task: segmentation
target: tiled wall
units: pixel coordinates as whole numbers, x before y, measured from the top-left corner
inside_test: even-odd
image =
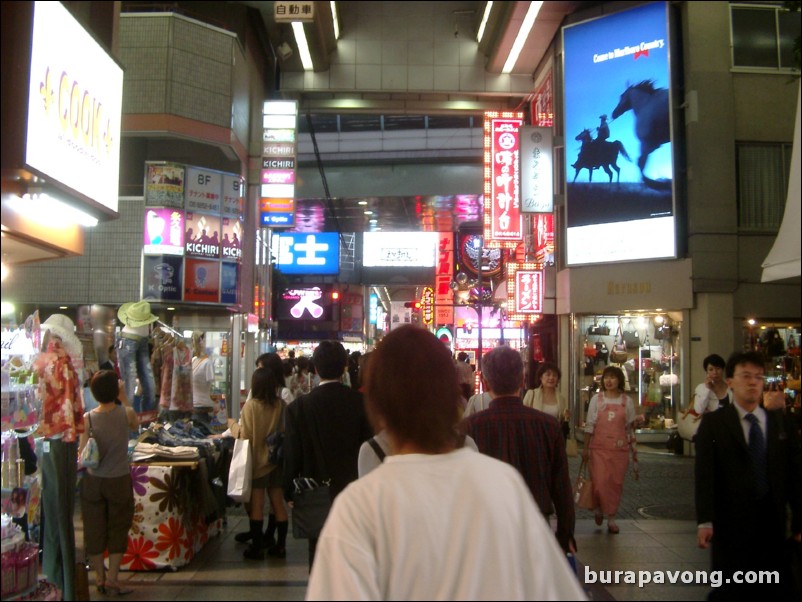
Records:
[[[85,229],[85,251],[83,256],[29,264],[13,270],[3,285],[14,291],[14,300],[18,303],[63,304],[116,304],[140,299],[141,252],[143,240],[144,199],[126,200],[121,199],[119,203],[119,219],[101,223],[94,228]]]
[[[123,112],[129,114],[166,113],[225,127],[231,127],[232,101],[232,77],[234,49],[237,44],[235,35],[177,15],[158,15],[127,13],[122,15],[120,22],[120,58],[126,70]]]

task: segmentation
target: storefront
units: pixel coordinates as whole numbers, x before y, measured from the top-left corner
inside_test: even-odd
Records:
[[[602,267],[584,267],[567,269],[558,273],[557,309],[568,335],[562,358],[567,378],[563,378],[570,402],[577,435],[581,440],[588,403],[599,386],[602,372],[606,366],[618,366],[625,375],[625,391],[645,418],[644,426],[637,431],[638,441],[645,443],[661,443],[667,439],[681,411],[690,401],[692,390],[685,360],[688,353],[688,341],[684,329],[693,301],[690,260],[613,264]]]

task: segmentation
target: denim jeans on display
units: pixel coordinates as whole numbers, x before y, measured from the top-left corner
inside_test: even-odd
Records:
[[[135,397],[136,379],[139,378],[141,389],[141,408],[135,408],[139,411],[147,411],[155,409],[155,380],[150,358],[148,343],[148,338],[144,337],[138,340],[126,338],[120,338],[118,346],[118,363],[121,376],[125,384],[126,393],[130,402],[134,404]]]

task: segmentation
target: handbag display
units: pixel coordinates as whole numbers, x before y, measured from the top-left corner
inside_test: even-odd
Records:
[[[588,335],[607,336],[610,334],[610,329],[606,321],[599,325],[594,323],[594,325],[588,327],[587,332]]]
[[[230,498],[236,502],[249,502],[251,497],[252,477],[252,456],[250,442],[248,439],[238,439],[235,440],[229,471],[227,494]]]
[[[293,481],[295,489],[293,496],[292,521],[293,536],[297,539],[314,539],[318,538],[331,508],[331,501],[330,486],[326,483],[320,484],[312,478],[297,478]]]
[[[88,469],[97,469],[100,463],[100,454],[98,445],[93,432],[91,417],[91,413],[87,414],[89,422],[89,436],[86,444],[82,450],[80,456],[80,462],[82,466]]]
[[[637,349],[641,346],[639,334],[634,328],[630,325],[628,330],[624,331],[622,337],[626,345],[627,349]]]
[[[591,479],[588,475],[587,467],[587,463],[583,458],[574,487],[574,499],[575,503],[578,507],[590,510],[594,509],[592,490],[592,483]]]
[[[778,383],[775,381],[769,385],[769,389],[763,392],[763,405],[766,410],[785,410],[786,404],[786,396],[781,382],[778,387]]]
[[[610,363],[621,364],[626,362],[628,358],[628,353],[627,346],[624,340],[621,326],[619,325],[612,351],[610,353]]]

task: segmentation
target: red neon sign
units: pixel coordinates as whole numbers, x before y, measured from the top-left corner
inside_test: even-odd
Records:
[[[484,211],[484,226],[485,246],[492,247],[513,248],[523,240],[523,220],[520,204],[520,139],[519,130],[523,123],[523,113],[504,112],[506,113],[488,112],[485,115],[484,158],[485,188]]]

